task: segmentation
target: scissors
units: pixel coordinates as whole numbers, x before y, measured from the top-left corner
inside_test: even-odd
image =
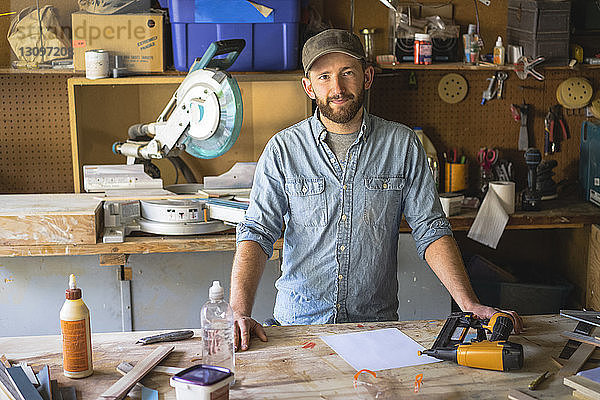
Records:
[[[449,163],[457,163],[458,161],[458,155],[457,150],[456,148],[452,148],[447,150],[447,156],[446,161]]]
[[[493,149],[481,148],[477,154],[477,159],[481,167],[490,172],[492,165],[495,164],[498,158],[498,149]]]

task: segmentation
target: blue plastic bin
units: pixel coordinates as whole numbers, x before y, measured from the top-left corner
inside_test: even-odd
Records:
[[[298,68],[298,60],[300,5],[299,0],[258,0],[252,2],[274,10],[266,17],[247,0],[169,0],[169,8],[172,32],[174,65],[177,70],[187,71],[195,59],[202,56],[212,41],[240,38],[246,40],[246,46],[229,71],[261,71],[292,70]]]

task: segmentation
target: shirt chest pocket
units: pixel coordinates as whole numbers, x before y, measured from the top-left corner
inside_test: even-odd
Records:
[[[402,190],[405,184],[405,179],[401,177],[368,177],[364,179],[365,187],[365,200],[363,218],[366,224],[373,226],[383,226],[388,222],[392,223],[398,216],[400,211],[400,203],[402,195]]]
[[[298,178],[287,178],[285,182],[285,191],[288,197],[290,214],[293,222],[308,227],[327,226],[328,217],[325,190],[325,178],[312,178],[300,177]]]

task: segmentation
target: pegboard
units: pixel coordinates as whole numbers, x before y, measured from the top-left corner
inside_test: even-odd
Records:
[[[517,190],[525,188],[527,172],[522,151],[517,150],[520,123],[513,120],[510,111],[510,105],[525,102],[532,105],[529,115],[529,146],[537,147],[543,154],[544,140],[544,118],[550,107],[556,103],[556,87],[565,79],[575,76],[585,76],[592,84],[596,91],[600,90],[600,69],[588,69],[579,72],[557,69],[544,69],[543,73],[547,79],[541,82],[532,79],[520,80],[512,70],[504,85],[504,98],[491,100],[484,105],[480,104],[483,92],[488,86],[487,78],[491,78],[495,71],[469,70],[457,71],[468,81],[469,91],[465,100],[456,104],[445,103],[438,95],[438,82],[445,74],[454,71],[424,70],[415,70],[417,86],[409,86],[410,70],[386,71],[376,76],[370,95],[370,112],[390,120],[401,122],[412,127],[420,126],[433,143],[441,160],[441,154],[449,148],[457,148],[460,154],[466,155],[469,163],[469,188],[472,193],[478,186],[479,166],[475,157],[480,147],[494,147],[500,149],[500,157],[514,162]],[[571,133],[571,138],[562,142],[561,151],[542,158],[558,160],[554,178],[557,183],[565,179],[576,181],[578,173],[581,122],[585,119],[585,109],[563,111]],[[443,167],[441,171],[443,183]]]
[[[73,186],[69,118],[68,109],[67,80],[70,74],[28,74],[8,73],[0,75],[0,115],[2,119],[0,126],[0,193],[46,193],[73,192]]]

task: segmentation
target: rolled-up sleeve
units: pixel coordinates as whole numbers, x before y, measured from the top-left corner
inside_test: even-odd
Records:
[[[412,134],[406,159],[407,177],[412,177],[405,192],[404,202],[404,214],[407,222],[412,229],[412,235],[416,243],[417,252],[421,258],[425,260],[425,251],[430,244],[443,236],[452,235],[451,227],[443,211],[431,172],[428,166],[426,155],[415,134]]]
[[[277,150],[274,137],[268,143],[257,164],[250,197],[250,203],[243,221],[237,225],[236,234],[236,243],[244,241],[254,241],[258,243],[269,258],[272,256],[274,243],[281,235],[283,224],[283,217],[287,212],[287,198],[284,191],[284,175],[282,171],[281,158]]]

